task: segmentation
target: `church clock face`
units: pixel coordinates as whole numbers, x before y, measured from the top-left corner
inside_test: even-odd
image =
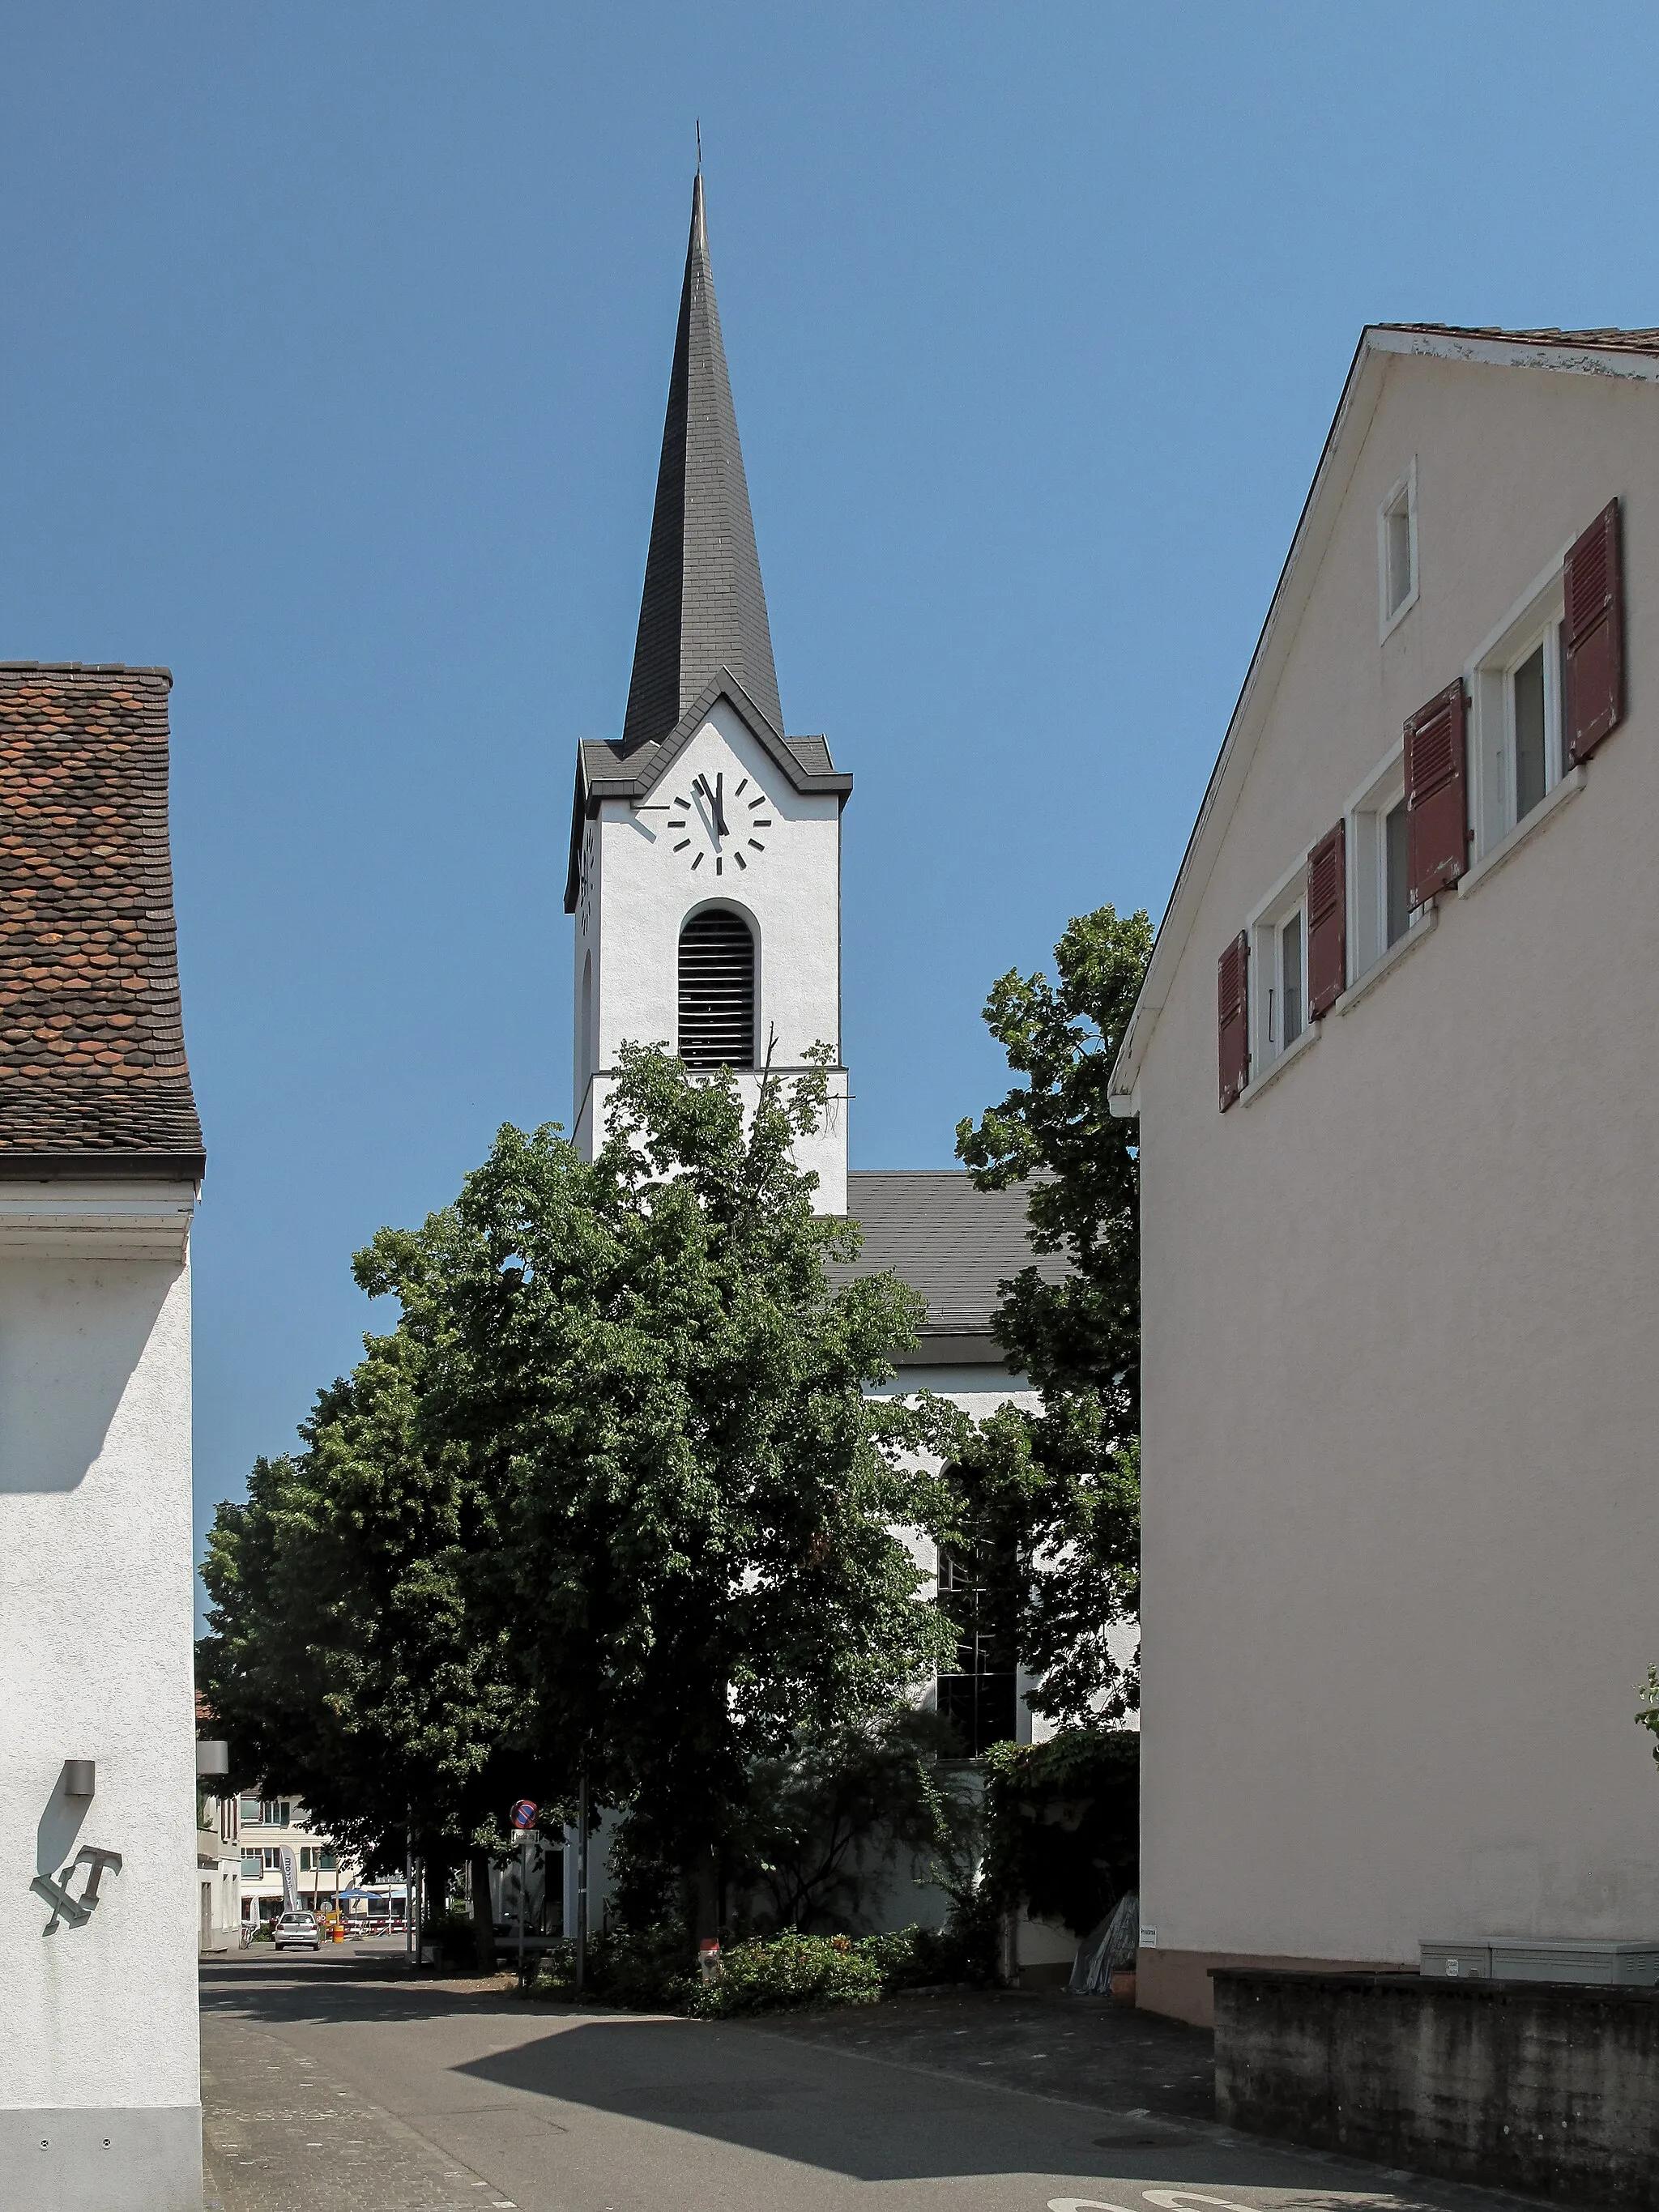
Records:
[[[672,850],[686,862],[691,872],[723,878],[729,862],[735,875],[744,872],[766,849],[766,840],[758,834],[775,826],[769,799],[747,775],[729,788],[723,771],[711,777],[702,774],[691,783],[690,798],[676,793],[666,827],[673,840]]]
[[[579,883],[579,915],[580,927],[584,934],[587,930],[591,916],[594,873],[594,833],[591,825],[586,833],[581,856]]]

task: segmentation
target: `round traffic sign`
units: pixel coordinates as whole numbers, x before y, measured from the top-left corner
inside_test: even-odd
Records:
[[[515,1831],[527,1831],[535,1826],[538,1808],[532,1801],[520,1800],[514,1805],[510,1816],[511,1823]]]

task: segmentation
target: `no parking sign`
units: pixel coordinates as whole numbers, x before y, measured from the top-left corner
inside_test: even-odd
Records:
[[[515,1832],[525,1832],[534,1827],[538,1808],[533,1802],[527,1800],[520,1800],[513,1806],[510,1815],[511,1824]]]

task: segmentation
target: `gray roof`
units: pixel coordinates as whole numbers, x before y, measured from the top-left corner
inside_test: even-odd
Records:
[[[1004,1354],[990,1334],[992,1315],[1000,1300],[1000,1284],[1034,1264],[1046,1280],[1058,1281],[1071,1271],[1063,1255],[1034,1254],[1029,1242],[1026,1186],[982,1193],[963,1170],[849,1170],[848,1210],[864,1231],[864,1245],[856,1262],[831,1266],[831,1279],[838,1283],[890,1268],[927,1298],[928,1311],[921,1346],[900,1361],[901,1365],[1003,1363]]]
[[[574,913],[577,902],[582,823],[609,798],[641,805],[703,723],[719,699],[726,700],[794,789],[803,794],[835,795],[843,805],[852,788],[852,775],[835,770],[826,740],[821,735],[787,739],[774,728],[729,669],[717,670],[664,741],[641,747],[630,754],[617,740],[585,739],[579,742],[564,909]]]
[[[716,669],[729,668],[776,732],[784,729],[768,615],[708,254],[701,173],[694,184],[690,228],[634,664],[622,738],[623,754],[666,739]]]

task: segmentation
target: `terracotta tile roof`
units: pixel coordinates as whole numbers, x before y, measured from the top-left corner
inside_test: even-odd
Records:
[[[168,672],[149,669],[0,662],[0,1176],[51,1171],[199,1176],[204,1157],[183,1039],[167,824]]]
[[[1603,328],[1565,331],[1558,328],[1515,329],[1491,326],[1462,326],[1425,322],[1383,323],[1376,327],[1408,332],[1419,331],[1430,335],[1659,355],[1659,329]]]

